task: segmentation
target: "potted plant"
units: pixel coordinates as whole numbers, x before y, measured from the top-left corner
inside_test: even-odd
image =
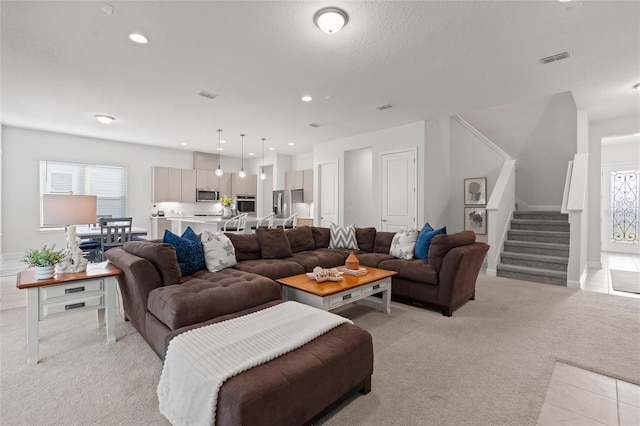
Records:
[[[55,265],[63,260],[64,256],[62,250],[55,250],[55,244],[49,248],[45,245],[42,249],[31,249],[25,253],[22,262],[26,263],[30,266],[36,266],[36,279],[48,279],[53,277]]]
[[[233,202],[233,199],[229,197],[225,196],[223,196],[221,200],[221,201],[223,208],[223,218],[230,218],[232,215],[231,206]]]

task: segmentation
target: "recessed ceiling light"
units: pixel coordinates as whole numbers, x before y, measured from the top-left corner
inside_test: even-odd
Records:
[[[144,35],[137,33],[133,33],[128,36],[130,40],[136,43],[141,44],[146,44],[148,43],[148,39]]]
[[[218,151],[223,151],[223,148],[217,148]]]
[[[180,145],[185,146],[189,145],[185,142],[181,142],[183,143],[180,143]]]
[[[638,83],[634,85],[633,88],[639,90],[640,90],[640,83]]]
[[[274,151],[276,149],[274,147],[270,147],[268,148],[270,151]]]
[[[632,136],[639,137],[640,137],[640,133],[637,133]]]
[[[573,0],[558,0],[558,1],[563,3],[567,2],[571,2]]]
[[[250,156],[254,156],[254,153],[253,152],[249,152],[248,155]]]
[[[224,144],[225,142],[226,144],[226,140],[221,140],[220,143]]]
[[[333,96],[331,95],[326,95],[328,96],[324,96],[325,101],[326,100],[330,100],[333,99]]]
[[[312,97],[308,95],[305,95],[300,99],[305,102],[309,102],[312,101]]]
[[[289,146],[295,146],[295,143],[289,142],[291,143],[288,143]]]
[[[102,124],[109,124],[115,120],[115,118],[111,116],[103,115],[97,114],[99,115],[95,115],[95,118]]]

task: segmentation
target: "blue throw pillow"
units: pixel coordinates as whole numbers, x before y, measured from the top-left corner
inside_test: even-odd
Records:
[[[434,230],[427,222],[419,234],[414,253],[414,257],[428,262],[428,254],[430,245],[432,240],[434,236],[441,234],[446,234],[446,226],[436,230]]]
[[[183,233],[183,237],[178,236],[167,230],[166,230],[163,238],[163,242],[175,246],[178,263],[183,277],[184,276],[190,275],[205,267],[204,260],[204,253],[202,244],[198,238],[195,242],[190,234],[191,233],[197,237],[197,235],[189,228]],[[183,238],[186,234],[189,238]]]

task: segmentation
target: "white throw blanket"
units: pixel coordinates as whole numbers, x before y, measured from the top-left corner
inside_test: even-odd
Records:
[[[353,323],[346,318],[295,302],[284,302],[275,306],[233,319],[189,331],[173,338],[169,344],[160,381],[157,390],[160,412],[174,425],[214,425],[219,390],[225,380],[258,365],[265,363],[299,347],[343,323]]]

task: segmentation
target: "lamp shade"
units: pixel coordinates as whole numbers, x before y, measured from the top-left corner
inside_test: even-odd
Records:
[[[89,224],[96,222],[97,197],[88,195],[73,195],[51,194],[43,194],[43,225],[54,226],[66,225]]]

